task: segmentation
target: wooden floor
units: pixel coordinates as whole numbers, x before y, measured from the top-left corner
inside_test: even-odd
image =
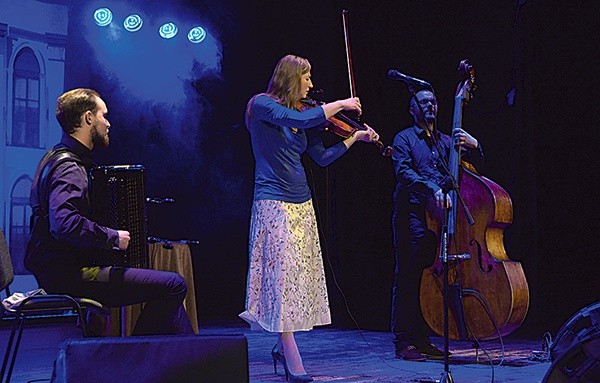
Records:
[[[382,332],[347,330],[324,327],[308,332],[297,333],[296,339],[302,354],[307,372],[313,376],[316,382],[362,382],[438,382],[444,372],[444,361],[411,362],[395,359],[391,333]],[[484,342],[479,350],[475,350],[471,342],[461,341],[450,341],[449,372],[454,382],[474,383],[485,382],[535,383],[541,381],[551,363],[533,360],[541,349],[541,340],[504,339],[504,349],[498,341]],[[68,320],[58,325],[44,323],[32,324],[26,326],[11,382],[49,382],[59,344],[67,337],[81,337],[73,321]],[[274,372],[270,352],[276,341],[276,336],[265,332],[253,332],[241,322],[201,324],[201,335],[216,335],[244,334],[248,343],[248,351],[250,382],[285,382],[281,365],[277,376]],[[5,322],[0,328],[0,348],[4,352],[9,331]],[[443,339],[433,338],[434,343],[442,349]],[[111,383],[119,382],[117,376]]]

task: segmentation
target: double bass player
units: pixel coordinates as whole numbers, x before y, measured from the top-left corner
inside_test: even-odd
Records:
[[[462,160],[480,162],[483,158],[483,152],[479,141],[461,128],[454,129],[452,137],[436,130],[436,118],[438,110],[437,99],[431,90],[424,89],[419,91],[411,98],[408,110],[414,121],[413,125],[402,130],[394,137],[392,158],[395,175],[397,181],[394,196],[394,209],[392,217],[393,238],[396,264],[394,274],[394,283],[392,292],[391,329],[394,334],[395,357],[403,360],[422,361],[428,358],[442,358],[444,354],[430,342],[429,335],[430,331],[423,318],[419,302],[419,291],[423,269],[432,263],[437,253],[436,247],[438,239],[426,226],[426,204],[429,199],[435,200],[435,205],[441,209],[449,205],[449,201],[445,203],[445,196],[451,185],[446,168],[451,145],[459,145],[466,150]]]

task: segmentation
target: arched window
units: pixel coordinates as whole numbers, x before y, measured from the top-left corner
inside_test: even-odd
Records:
[[[15,183],[11,191],[10,208],[10,224],[9,247],[15,274],[31,274],[25,267],[24,262],[25,252],[29,238],[29,220],[32,211],[29,204],[29,200],[32,184],[31,178],[27,175],[22,175]]]
[[[39,116],[40,118],[40,67],[37,59],[33,51],[29,48],[23,48],[18,52],[14,62],[13,81],[13,105],[12,128],[9,145],[13,146],[28,147],[39,147],[40,141]]]

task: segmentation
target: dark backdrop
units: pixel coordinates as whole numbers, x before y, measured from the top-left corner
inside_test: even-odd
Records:
[[[530,288],[531,302],[528,316],[518,333],[536,336],[558,329],[570,315],[600,298],[597,279],[600,268],[597,258],[598,172],[595,167],[598,133],[597,17],[599,8],[593,1],[553,4],[522,1],[501,2],[453,1],[442,2],[262,1],[241,5],[237,2],[222,2],[218,10],[201,1],[181,2],[181,11],[207,12],[213,19],[213,33],[219,37],[223,50],[221,75],[212,78],[190,75],[186,108],[133,115],[127,103],[135,103],[135,96],[123,105],[117,87],[85,57],[85,44],[71,33],[66,88],[83,85],[98,88],[109,104],[113,125],[111,149],[99,153],[99,160],[109,163],[143,163],[147,168],[149,196],[173,196],[177,203],[152,208],[154,234],[172,239],[189,238],[201,241],[193,249],[200,320],[233,319],[243,310],[247,259],[247,235],[252,192],[253,162],[243,116],[246,101],[253,94],[264,90],[277,60],[289,52],[309,58],[313,66],[313,81],[330,100],[349,96],[341,15],[342,9],[349,9],[352,52],[357,91],[364,108],[363,120],[378,130],[384,143],[390,144],[396,132],[412,122],[407,112],[409,96],[404,84],[385,79],[389,67],[432,82],[440,102],[439,129],[449,132],[455,88],[461,79],[456,69],[461,59],[469,58],[476,69],[478,89],[474,99],[464,112],[464,127],[481,140],[486,152],[486,166],[481,172],[504,187],[511,195],[514,207],[514,223],[505,231],[505,243],[509,257],[522,263]],[[394,259],[390,223],[394,177],[390,160],[381,157],[373,145],[356,145],[344,158],[325,170],[307,162],[321,226],[334,325],[354,326],[350,313],[362,328],[387,330]],[[177,113],[182,132],[189,132],[189,139],[175,145],[154,120],[168,118],[168,113]],[[72,6],[71,20],[79,16],[77,6]],[[140,131],[150,144],[140,144]],[[202,115],[195,110],[202,104]]]

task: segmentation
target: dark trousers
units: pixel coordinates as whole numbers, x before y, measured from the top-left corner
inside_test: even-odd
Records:
[[[392,295],[391,320],[391,330],[395,336],[394,343],[410,343],[413,338],[425,338],[429,335],[430,331],[423,318],[420,306],[419,296],[422,273],[424,268],[432,264],[435,257],[437,240],[433,232],[429,231],[426,226],[424,207],[416,206],[408,210],[395,209],[392,219],[394,233],[394,245],[396,262]]]
[[[187,291],[187,286],[183,277],[176,273],[147,269],[112,267],[92,267],[83,269],[79,272],[64,273],[58,272],[47,272],[40,275],[36,275],[39,285],[49,293],[63,293],[78,297],[84,297],[96,300],[110,307],[118,307],[141,303],[145,303],[132,333],[133,335],[182,334],[193,334],[194,332],[184,308],[183,304]]]

